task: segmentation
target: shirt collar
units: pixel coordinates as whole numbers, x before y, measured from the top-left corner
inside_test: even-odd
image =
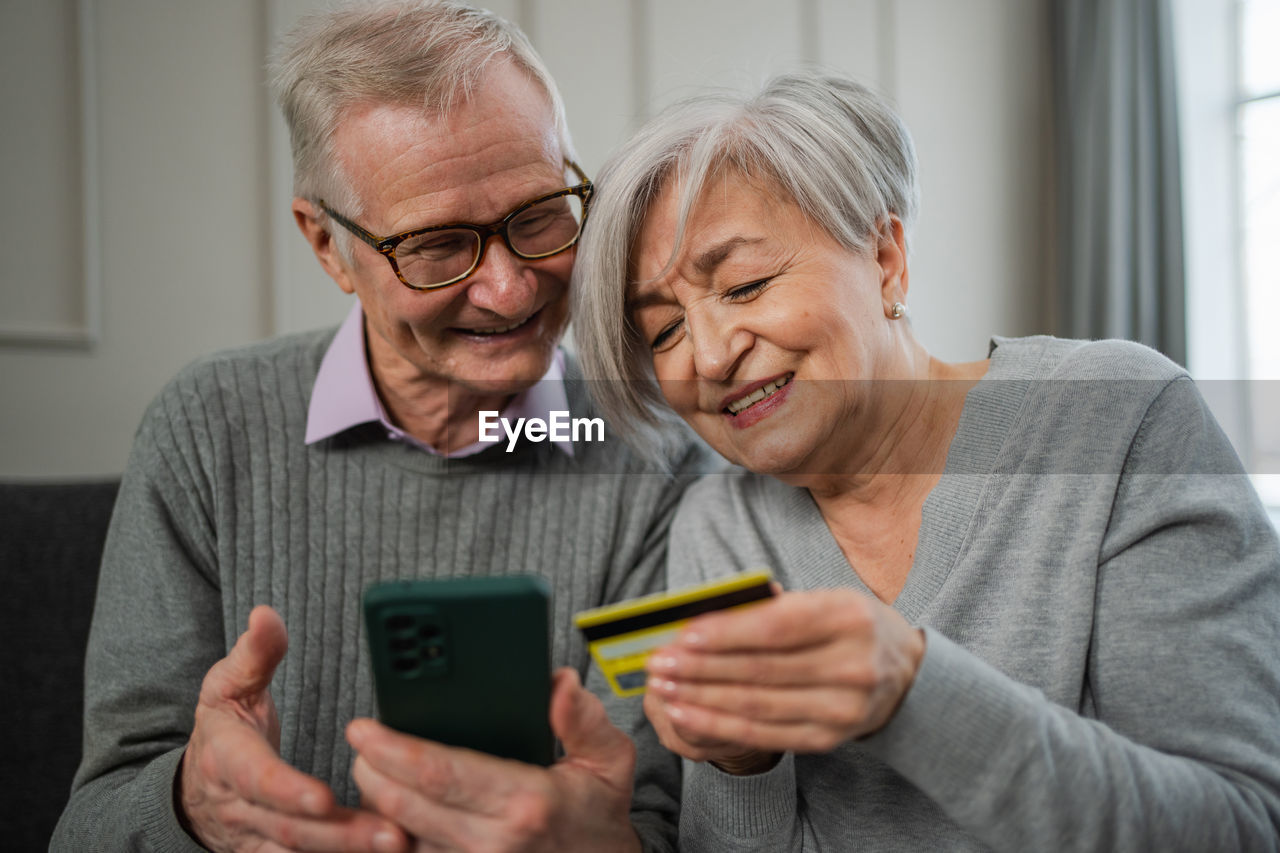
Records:
[[[340,327],[322,359],[312,390],[306,426],[305,443],[312,444],[363,423],[380,422],[386,430],[389,438],[406,442],[433,454],[453,458],[469,456],[491,447],[491,443],[478,442],[448,454],[442,453],[392,424],[376,392],[367,360],[362,306],[357,300]],[[549,421],[552,411],[568,411],[568,406],[564,380],[564,354],[557,349],[547,371],[539,382],[515,396],[501,414],[509,420],[535,417]],[[574,456],[572,441],[553,441],[569,457]]]

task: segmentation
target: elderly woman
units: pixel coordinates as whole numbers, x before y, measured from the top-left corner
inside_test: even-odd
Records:
[[[845,79],[797,74],[777,79],[748,101],[706,96],[680,105],[651,123],[604,169],[576,267],[574,322],[581,360],[613,422],[642,447],[661,441],[667,406],[737,467],[688,491],[671,532],[669,567],[673,587],[760,565],[772,567],[784,591],[768,602],[700,617],[650,660],[646,711],[665,745],[687,759],[679,836],[684,850],[1275,850],[1280,802],[1280,548],[1249,481],[1185,372],[1152,351],[1130,343],[994,338],[985,361],[950,365],[930,356],[911,331],[906,238],[917,200],[914,148],[899,119],[867,90]]]

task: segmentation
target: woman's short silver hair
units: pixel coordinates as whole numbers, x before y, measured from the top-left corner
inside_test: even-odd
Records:
[[[635,241],[654,201],[670,182],[680,188],[674,262],[690,212],[710,179],[731,172],[773,189],[847,250],[870,252],[891,213],[909,230],[919,206],[916,156],[910,134],[897,114],[871,90],[843,76],[798,71],[774,78],[752,97],[718,93],[698,96],[677,103],[646,124],[635,137],[613,154],[598,176],[588,223],[578,250],[573,277],[573,330],[581,363],[598,402],[617,431],[649,456],[659,456],[665,424],[671,418],[652,373],[652,354],[626,310]]]
[[[516,26],[489,11],[451,0],[365,0],[303,17],[282,42],[270,65],[272,88],[289,128],[293,158],[295,195],[315,201],[322,198],[352,218],[364,211],[332,148],[333,135],[350,107],[370,103],[417,106],[441,116],[470,97],[492,60],[506,57],[527,73],[547,93],[565,158],[575,159],[562,100],[550,74],[527,38]]]

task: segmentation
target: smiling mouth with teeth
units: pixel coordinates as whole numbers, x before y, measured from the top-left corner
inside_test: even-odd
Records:
[[[462,329],[466,334],[485,336],[496,335],[512,331],[525,325],[536,315],[531,315],[522,320],[510,325],[503,327],[484,329]]]
[[[730,403],[725,409],[730,415],[735,416],[748,407],[771,396],[790,382],[793,374],[787,375],[771,382],[749,394]]]

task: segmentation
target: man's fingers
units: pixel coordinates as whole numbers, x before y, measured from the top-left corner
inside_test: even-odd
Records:
[[[265,691],[269,684],[276,668],[287,650],[288,640],[284,624],[279,615],[268,606],[260,605],[251,612],[247,630],[240,636],[228,655],[213,666],[206,678],[201,700],[235,700],[248,695]],[[212,692],[209,696],[203,695],[206,690]]]
[[[221,728],[205,749],[210,755],[196,757],[201,761],[214,763],[219,766],[207,768],[205,772],[216,777],[225,786],[247,801],[258,806],[288,814],[318,817],[330,814],[334,808],[333,794],[323,782],[294,768],[280,758],[266,741],[250,728],[233,725]]]
[[[266,839],[258,850],[349,851],[407,851],[409,843],[402,832],[382,818],[337,806],[327,785],[285,763],[258,732],[224,710],[207,708],[204,735],[190,745],[183,759],[181,804],[194,832],[206,845],[220,849],[234,839]]]
[[[501,807],[507,792],[538,784],[534,779],[542,770],[517,761],[499,758],[467,749],[448,746],[397,732],[371,719],[356,719],[347,726],[347,738],[354,749],[378,772],[446,806],[487,814]]]
[[[466,838],[478,836],[477,828],[482,822],[494,819],[487,815],[476,815],[464,810],[458,810],[421,796],[403,783],[388,776],[377,769],[363,756],[358,756],[352,767],[352,777],[360,791],[363,806],[403,827],[413,835],[418,845],[417,849],[458,849]]]
[[[307,851],[311,853],[400,853],[409,849],[409,841],[404,832],[391,822],[372,813],[339,807],[322,819],[316,819],[286,815],[246,803],[245,823],[256,827],[257,833],[285,850]]]
[[[576,671],[566,667],[555,672],[551,702],[551,727],[564,747],[567,759],[593,768],[596,773],[616,786],[629,785],[634,771],[635,749],[631,740],[610,721],[600,699],[582,687]]]

